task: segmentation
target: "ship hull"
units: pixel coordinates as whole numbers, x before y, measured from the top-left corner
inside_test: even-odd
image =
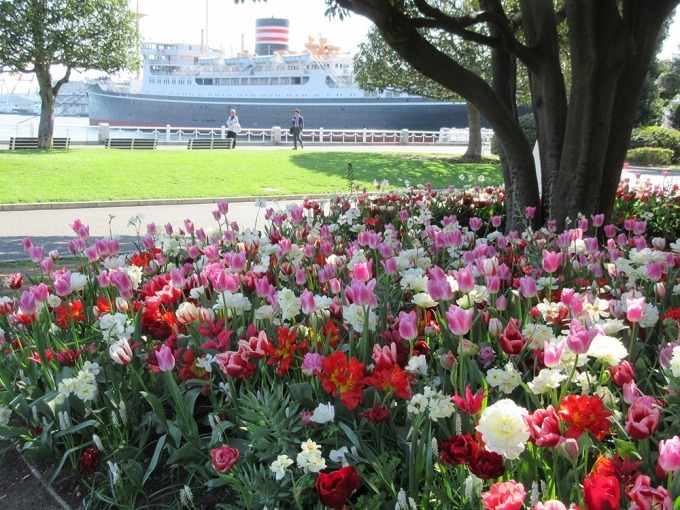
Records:
[[[198,98],[175,96],[170,97],[141,94],[124,94],[105,91],[95,86],[88,94],[90,124],[108,123],[113,126],[162,126],[169,125],[181,127],[219,127],[224,125],[230,109],[235,108],[243,129],[268,129],[274,126],[288,127],[295,109],[300,108],[305,121],[305,129],[363,129],[390,130],[407,129],[413,131],[436,131],[442,128],[459,128],[468,127],[465,103],[440,102],[423,98],[292,98]]]

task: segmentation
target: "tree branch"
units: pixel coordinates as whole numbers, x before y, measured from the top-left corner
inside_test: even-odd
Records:
[[[73,68],[70,66],[68,66],[64,76],[56,82],[56,83],[53,87],[53,91],[55,96],[59,94],[58,93],[60,89],[63,85],[69,81],[71,73]]]
[[[488,11],[479,11],[463,16],[457,17],[451,16],[432,6],[425,0],[414,0],[415,5],[422,14],[431,19],[423,18],[412,19],[416,28],[429,28],[445,30],[465,40],[484,45],[494,49],[505,51],[513,54],[530,68],[536,66],[537,58],[533,51],[520,43],[515,37],[509,20],[497,13]],[[490,24],[498,29],[500,37],[491,37],[466,29],[479,24]]]

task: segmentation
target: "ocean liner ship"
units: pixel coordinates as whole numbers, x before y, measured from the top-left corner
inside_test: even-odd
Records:
[[[290,52],[288,48],[289,20],[277,18],[256,19],[256,44],[254,56],[242,51],[237,57],[225,57],[221,52],[190,44],[142,43],[143,79],[126,90],[100,84],[88,90],[89,121],[92,126],[101,123],[118,126],[147,126],[216,127],[224,125],[230,109],[235,108],[244,129],[266,129],[276,125],[287,128],[295,108],[301,108],[307,129],[401,129],[434,131],[444,127],[467,127],[466,104],[437,101],[410,95],[387,91],[380,93],[364,91],[355,85],[351,57],[322,38],[309,40],[303,52]]]

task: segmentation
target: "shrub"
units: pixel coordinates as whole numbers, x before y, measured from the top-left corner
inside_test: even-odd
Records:
[[[680,131],[675,129],[652,126],[634,129],[631,135],[631,139],[629,145],[630,149],[649,147],[668,149],[673,150],[673,155],[671,159],[671,163],[676,164],[680,163]]]
[[[537,135],[535,119],[532,113],[528,113],[518,117],[518,120],[521,127],[528,139],[531,147],[533,147],[537,139]],[[491,149],[491,153],[495,155],[501,155],[501,145],[496,135],[492,136]]]
[[[669,149],[646,147],[631,149],[627,151],[626,161],[630,164],[644,166],[651,166],[668,165],[673,155],[673,151]]]

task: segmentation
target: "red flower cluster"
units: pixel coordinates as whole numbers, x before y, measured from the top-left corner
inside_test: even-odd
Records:
[[[602,399],[596,395],[591,396],[587,395],[567,395],[562,400],[558,410],[558,416],[570,426],[565,433],[566,438],[578,439],[583,434],[584,430],[588,430],[599,440],[601,440],[610,433],[611,423],[608,418],[612,415],[612,412],[605,409]]]
[[[288,371],[293,360],[296,351],[306,349],[308,344],[304,341],[296,342],[297,332],[278,326],[278,346],[274,346],[271,342],[268,346],[268,353],[271,357],[267,362],[268,365],[279,364],[278,375],[285,375]]]
[[[501,455],[482,449],[474,438],[467,434],[454,436],[441,444],[440,461],[443,465],[450,467],[461,464],[467,463],[471,473],[480,478],[485,480],[498,478],[505,473],[504,459]]]
[[[354,357],[348,360],[346,355],[342,351],[336,351],[324,359],[321,372],[317,371],[317,375],[321,379],[324,390],[335,396],[339,393],[342,404],[350,410],[354,409],[363,401],[364,377],[364,372],[365,364],[360,362]]]

